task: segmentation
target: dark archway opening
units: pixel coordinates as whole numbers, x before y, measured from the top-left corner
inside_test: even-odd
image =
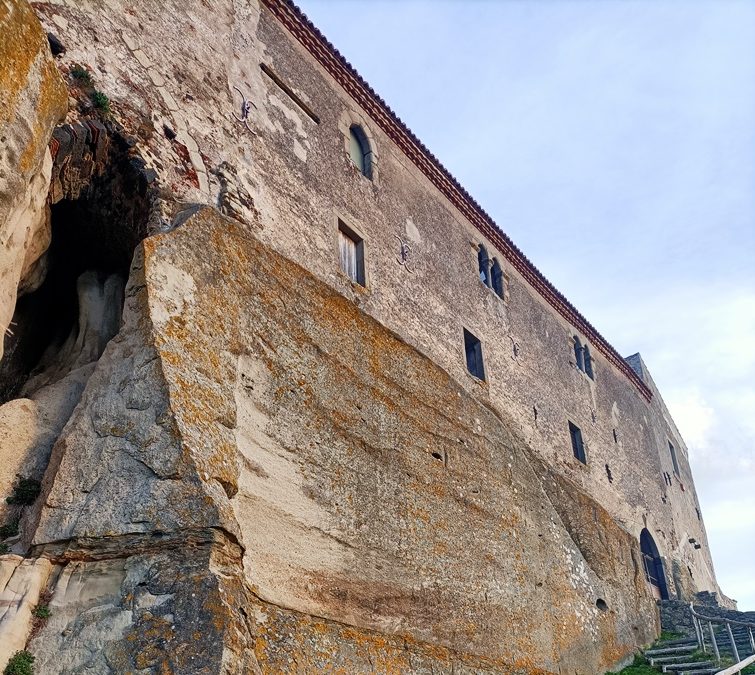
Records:
[[[642,555],[644,571],[647,582],[650,584],[652,593],[656,599],[661,599],[665,600],[669,599],[664,569],[663,562],[653,538],[647,528],[644,528],[641,533],[640,540],[640,546]]]
[[[107,342],[118,330],[123,301],[123,291],[135,247],[147,234],[152,195],[150,187],[153,177],[145,170],[143,160],[130,155],[128,144],[117,135],[108,135],[99,165],[94,151],[56,158],[62,165],[54,175],[59,199],[51,207],[51,244],[37,265],[40,281],[34,290],[18,297],[10,329],[4,337],[4,353],[0,366],[0,404],[21,396],[29,396],[40,387],[56,381],[75,368],[98,359]],[[101,149],[103,140],[93,140]]]

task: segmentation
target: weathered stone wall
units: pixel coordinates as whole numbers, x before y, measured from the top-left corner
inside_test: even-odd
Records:
[[[694,627],[689,602],[682,602],[674,600],[660,602],[659,609],[663,630],[694,633]],[[703,616],[714,618],[726,618],[735,621],[750,623],[755,625],[755,611],[741,612],[720,606],[720,598],[708,598],[698,596],[694,602],[696,611]]]
[[[391,667],[468,665],[484,672],[596,672],[631,655],[637,644],[651,640],[656,630],[653,602],[633,561],[633,539],[600,507],[557,474],[538,474],[530,449],[507,418],[337,292],[249,236],[243,225],[205,208],[170,233],[146,240],[132,272],[125,326],[101,358],[80,405],[55,447],[33,541],[35,552],[65,562],[109,556],[118,537],[174,533],[152,548],[174,547],[176,536],[215,527],[244,548],[243,558],[230,559],[256,598],[251,608],[240,591],[226,597],[225,620],[240,606],[250,618],[257,662],[263,672],[280,672],[284,663],[319,663],[324,671],[368,672],[373,657]],[[45,658],[65,658],[71,672],[84,665],[79,644],[92,624],[57,591],[52,605],[65,617],[46,626],[31,645]],[[122,574],[103,600],[87,607],[118,614],[121,628],[103,631],[100,654],[114,654],[109,665],[127,663],[122,640],[145,651],[151,643],[146,624],[122,613],[132,611]],[[171,634],[162,636],[171,652],[194,639],[190,623],[174,615]],[[133,547],[119,549],[118,569],[146,566]],[[212,620],[212,597],[196,608],[195,624]],[[578,505],[577,520],[563,520]],[[171,603],[159,611],[173,614]]]
[[[74,1],[36,4],[46,28],[55,32],[68,50],[60,62],[79,107],[66,121],[75,129],[92,105],[68,73],[74,64],[84,64],[111,101],[112,118],[145,161],[154,189],[160,188],[162,225],[191,202],[215,204],[234,220],[210,210],[185,209],[173,222],[179,229],[145,240],[131,268],[122,328],[96,364],[90,365],[65,428],[55,444],[37,505],[25,513],[18,547],[53,561],[54,617],[29,645],[48,671],[242,672],[341,671],[603,672],[652,639],[659,627],[638,554],[638,533],[647,526],[666,559],[670,591],[682,595],[717,589],[684,445],[657,392],[649,405],[629,379],[594,350],[596,381],[576,370],[572,346],[573,328],[486,242],[507,273],[505,301],[478,281],[476,251],[482,237],[263,6],[250,2],[128,3],[94,0],[84,8]],[[337,218],[365,237],[367,287],[354,284],[338,269]],[[378,170],[372,182],[358,173],[347,156],[344,133],[352,121],[365,125],[376,152]],[[467,374],[462,345],[463,326],[482,339],[488,378],[484,384]],[[572,456],[566,420],[581,426],[587,445],[587,466]],[[258,66],[265,62],[320,119],[316,122]],[[235,119],[241,101],[236,86],[255,101],[250,131]],[[398,236],[412,244],[411,273],[398,263]],[[667,440],[677,447],[681,475],[667,486],[663,473],[674,476]]]

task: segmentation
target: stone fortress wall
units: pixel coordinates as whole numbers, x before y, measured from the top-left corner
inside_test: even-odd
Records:
[[[277,45],[266,61],[317,113],[321,124],[314,124],[289,100],[277,119],[283,130],[264,140],[275,148],[276,176],[290,179],[280,189],[284,195],[298,194],[296,203],[282,215],[267,241],[323,278],[455,376],[461,383],[513,418],[541,457],[603,506],[635,537],[647,526],[671,568],[676,564],[680,594],[688,596],[696,589],[718,591],[690,468],[686,446],[645,368],[642,379],[653,391],[649,402],[628,377],[606,360],[585,335],[562,318],[511,266],[502,252],[457,211],[367,114],[313,62],[312,56],[295,43],[279,22],[263,13],[260,34],[265,45]],[[365,238],[367,289],[357,287],[340,272],[336,241],[338,217]],[[343,140],[351,123],[362,124],[377,155],[377,177],[371,180],[359,174],[346,155]],[[477,251],[480,243],[502,264],[506,278],[503,300],[479,279]],[[482,341],[487,381],[483,385],[466,371],[462,328],[468,329]],[[591,345],[595,374],[594,381],[576,367],[572,337]],[[569,420],[582,429],[588,451],[587,466],[573,458],[567,424]],[[411,245],[411,274],[399,265],[399,237]],[[669,440],[677,450],[679,475],[675,473],[668,447]],[[270,96],[281,97],[281,91],[270,81],[264,81]],[[306,159],[297,152],[297,143],[309,147]],[[689,543],[690,537],[703,544],[699,550]]]
[[[658,632],[657,612],[643,573],[638,541],[642,528],[650,530],[665,561],[669,594],[687,599],[700,590],[718,592],[683,441],[638,355],[628,368],[575,311],[557,312],[558,296],[534,290],[531,273],[494,232],[484,238],[463,203],[438,189],[437,169],[387,130],[395,124],[309,25],[287,2],[73,2],[35,3],[45,29],[56,33],[67,50],[57,61],[70,90],[69,112],[52,145],[54,157],[37,152],[53,182],[53,201],[86,195],[107,240],[143,241],[137,248],[126,285],[123,321],[116,336],[66,375],[59,362],[51,383],[0,406],[0,427],[22,406],[49,418],[50,400],[58,403],[43,444],[1,448],[7,464],[43,466],[42,496],[23,515],[16,555],[0,558],[0,586],[19,610],[0,617],[0,636],[9,624],[16,644],[28,639],[31,598],[48,588],[54,616],[27,645],[46,672],[438,672],[597,673],[626,659]],[[71,72],[75,64],[85,64],[113,107],[105,121],[121,167],[138,175],[71,191],[61,144],[87,127],[98,158],[102,128]],[[366,285],[356,284],[340,271],[338,220],[364,239]],[[370,141],[376,168],[369,180],[348,159],[350,125],[359,123]],[[500,298],[478,278],[477,251],[480,243],[504,266],[505,294]],[[482,340],[486,381],[471,377],[464,362],[463,328]],[[594,380],[575,366],[574,334],[591,346]],[[570,449],[569,420],[585,435],[587,464],[579,463]],[[254,102],[247,127],[236,119],[241,101],[235,86]],[[53,247],[63,224],[58,206],[51,217]],[[400,241],[412,247],[408,267],[400,264]],[[668,451],[669,440],[678,451],[678,477]],[[12,13],[23,2],[3,0]],[[97,323],[91,310],[79,320]]]

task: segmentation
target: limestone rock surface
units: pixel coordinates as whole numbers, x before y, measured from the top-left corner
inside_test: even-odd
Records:
[[[206,207],[191,215],[177,230],[144,241],[132,267],[122,328],[95,367],[81,401],[55,446],[44,484],[33,542],[35,552],[69,567],[79,561],[81,590],[72,595],[58,584],[53,602],[61,611],[30,645],[44,663],[66,663],[56,672],[119,672],[126,667],[157,667],[141,654],[196,654],[194,636],[220,620],[224,629],[214,633],[223,653],[202,653],[210,673],[235,663],[233,672],[288,672],[294,662],[308,672],[372,672],[375,663],[400,672],[429,672],[451,666],[476,672],[553,673],[566,666],[593,673],[628,656],[656,627],[644,625],[653,603],[632,563],[632,538],[575,487],[544,474],[506,419],[457,385],[449,375],[321,281],[256,240],[244,225]],[[583,523],[564,520],[571,501],[598,519]],[[190,611],[177,608],[187,596],[200,598]],[[107,577],[107,592],[97,590],[101,573]],[[212,598],[224,588],[220,606]]]
[[[28,560],[16,555],[0,555],[0,663],[5,664],[14,653],[24,649],[32,628],[32,614],[44,589],[52,567],[50,561],[45,559]]]
[[[54,126],[65,114],[67,107],[67,90],[53,61],[46,37],[30,5],[24,0],[0,0],[0,79],[0,176],[0,332],[5,333],[13,315],[17,291],[21,283],[28,291],[39,283],[40,271],[36,263],[49,244],[49,214],[46,204],[52,165],[47,145]]]

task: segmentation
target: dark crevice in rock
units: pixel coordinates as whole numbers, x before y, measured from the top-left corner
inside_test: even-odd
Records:
[[[55,130],[51,150],[55,158],[50,190],[51,214],[51,244],[36,268],[37,281],[33,291],[19,297],[9,333],[5,337],[5,353],[0,365],[0,405],[19,396],[28,397],[41,387],[59,380],[72,370],[98,359],[108,341],[117,331],[123,302],[122,291],[135,247],[149,232],[157,201],[154,175],[123,138],[97,121],[91,120],[83,124],[63,125]]]
[[[43,557],[59,564],[74,561],[92,561],[127,558],[137,555],[157,553],[168,550],[186,550],[213,546],[223,551],[233,562],[240,563],[243,553],[242,547],[235,536],[222,528],[208,527],[164,532],[158,531],[86,538],[82,537],[52,542],[33,547],[29,552],[29,558]]]

